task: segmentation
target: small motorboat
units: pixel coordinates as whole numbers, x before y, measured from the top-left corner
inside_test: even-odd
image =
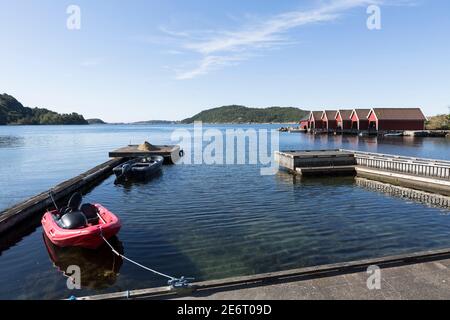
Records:
[[[82,205],[82,195],[76,192],[70,199],[67,206],[50,212],[45,213],[41,221],[45,234],[52,243],[60,247],[81,247],[91,249],[98,249],[104,242],[103,237],[108,240],[119,232],[121,225],[120,219],[107,209],[99,204],[91,204],[87,203]]]
[[[118,180],[119,179],[145,179],[150,177],[156,173],[161,169],[165,159],[161,156],[152,156],[150,157],[142,157],[131,160],[120,165],[114,168],[113,170]]]
[[[403,132],[390,132],[392,133],[387,133],[383,135],[386,137],[402,137],[404,135]]]

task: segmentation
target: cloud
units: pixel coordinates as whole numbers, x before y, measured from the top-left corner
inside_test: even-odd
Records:
[[[244,57],[240,56],[220,56],[206,55],[201,61],[198,66],[193,69],[187,71],[179,72],[176,77],[177,80],[183,80],[195,78],[195,77],[206,74],[211,71],[226,66],[233,65],[240,61],[244,60]]]
[[[199,56],[195,66],[188,70],[178,71],[176,79],[182,80],[191,79],[218,69],[222,67],[235,64],[240,61],[246,60],[259,50],[278,47],[291,43],[287,32],[292,29],[313,24],[331,22],[339,18],[348,10],[373,4],[382,4],[384,0],[331,0],[327,1],[320,1],[316,7],[308,10],[296,10],[287,12],[270,17],[264,21],[260,20],[241,27],[237,30],[208,31],[201,36],[197,33],[171,31],[165,28],[159,29],[171,37],[177,37],[181,39],[181,47],[177,50],[182,50]],[[402,5],[412,2],[408,0],[396,0]]]

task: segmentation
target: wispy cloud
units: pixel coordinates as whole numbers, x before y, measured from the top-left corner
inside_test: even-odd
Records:
[[[240,61],[245,60],[244,56],[233,56],[235,55],[227,56],[221,56],[207,55],[201,59],[200,64],[196,68],[186,71],[179,72],[176,77],[176,79],[181,80],[191,79],[201,75],[207,74],[209,72],[220,68],[225,66],[234,65]]]
[[[255,55],[258,50],[279,47],[292,42],[288,34],[289,30],[312,24],[323,23],[334,21],[340,17],[349,10],[373,4],[382,4],[385,0],[330,0],[326,1],[318,1],[318,5],[311,9],[286,12],[267,18],[263,21],[254,21],[250,24],[246,24],[237,30],[208,31],[202,34],[197,33],[172,31],[165,28],[160,28],[167,36],[179,38],[179,50],[196,54],[200,57],[191,68],[177,71],[176,79],[182,80],[191,79],[229,65],[233,65],[241,61],[246,60]],[[411,2],[407,0],[397,0],[403,4]]]

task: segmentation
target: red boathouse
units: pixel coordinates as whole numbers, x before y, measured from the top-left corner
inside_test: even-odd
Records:
[[[309,119],[302,119],[304,120],[300,120],[299,125],[300,129],[304,130],[306,131],[309,127]]]
[[[420,108],[372,108],[367,117],[369,124],[369,129],[380,131],[423,130],[425,129],[426,118]]]
[[[336,125],[337,130],[350,130],[352,127],[352,122],[351,118],[352,112],[354,110],[339,110],[336,114],[335,118],[336,120]]]
[[[314,130],[315,129],[323,129],[323,122],[321,119],[323,111],[313,111],[310,113],[309,120],[309,128]]]
[[[322,114],[321,119],[323,123],[324,129],[326,129],[329,131],[333,131],[335,130],[337,126],[336,119],[336,110],[324,110]]]
[[[368,109],[354,109],[350,117],[352,122],[352,126],[351,129],[354,130],[362,130],[360,131],[368,130],[369,124],[369,122],[367,118],[369,113],[372,110]]]

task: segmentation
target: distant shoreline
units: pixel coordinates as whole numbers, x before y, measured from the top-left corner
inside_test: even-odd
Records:
[[[183,123],[179,122],[161,123],[110,123],[105,122],[105,123],[80,124],[8,124],[0,125],[0,127],[4,127],[11,126],[9,127],[32,126],[38,127],[42,126],[93,126],[116,125],[125,125],[140,126],[171,125],[194,125],[194,123]],[[261,125],[296,125],[300,122],[274,122],[270,123],[262,122],[225,122],[221,123],[207,122],[202,122],[202,124],[207,125],[252,125],[256,124]]]

